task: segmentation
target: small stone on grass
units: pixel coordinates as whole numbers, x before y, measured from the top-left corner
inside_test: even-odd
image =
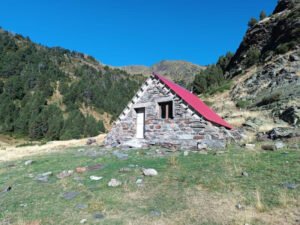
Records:
[[[89,208],[88,207],[88,205],[80,203],[76,205],[75,208],[81,210]]]
[[[49,172],[41,173],[43,174],[39,174],[35,177],[35,181],[36,180],[40,182],[44,182],[44,183],[48,182],[49,176],[52,176],[53,174],[50,170]]]
[[[243,176],[248,177],[250,175],[245,171],[244,171],[240,174]]]
[[[143,169],[143,174],[146,176],[154,176],[158,175],[158,173],[155,169],[151,168],[147,168],[149,169]]]
[[[95,176],[93,175],[89,177],[91,178],[89,179],[96,181],[98,181],[102,179],[104,177],[99,176]]]
[[[104,219],[105,216],[101,213],[100,212],[96,212],[97,213],[94,213],[93,217],[95,218],[93,219],[101,220],[99,219]]]
[[[111,179],[108,184],[109,187],[117,187],[121,185],[122,183],[122,182],[116,179]]]
[[[87,219],[82,219],[81,221],[80,219],[80,224],[85,224],[87,221]]]
[[[125,173],[133,171],[130,169],[132,168],[127,167],[124,167],[120,169],[119,170],[120,173]]]
[[[79,195],[79,192],[67,192],[63,194],[63,198],[67,200],[70,200],[74,198]]]
[[[57,175],[57,178],[61,179],[71,176],[73,174],[73,170],[65,170],[63,171]]]
[[[35,161],[31,160],[28,160],[24,162],[25,167],[26,166],[30,165]]]
[[[151,210],[150,213],[151,217],[152,216],[158,217],[161,216],[161,212],[157,210]]]

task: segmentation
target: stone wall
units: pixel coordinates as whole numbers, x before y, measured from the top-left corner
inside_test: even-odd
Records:
[[[193,149],[209,147],[214,148],[221,148],[225,146],[225,141],[231,135],[225,128],[214,125],[196,113],[190,108],[178,97],[167,88],[158,80],[153,77],[150,77],[140,91],[120,117],[119,121],[116,121],[111,131],[107,136],[106,141],[106,145],[116,146],[130,140],[135,138],[136,132],[136,115],[135,108],[145,107],[145,139],[143,140],[146,145],[162,145],[168,147],[175,147],[183,149]],[[173,100],[173,111],[174,119],[161,119],[160,116],[159,107],[158,103]]]

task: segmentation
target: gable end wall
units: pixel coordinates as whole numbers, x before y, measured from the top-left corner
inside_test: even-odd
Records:
[[[162,83],[158,80],[152,77],[145,82],[149,84],[143,86],[142,92],[138,98],[133,98],[133,102],[129,103],[130,107],[122,113],[118,121],[114,125],[107,137],[105,143],[107,145],[116,146],[130,140],[135,138],[136,132],[136,115],[135,108],[145,107],[145,143],[148,144],[162,145],[168,147],[176,146],[176,147],[184,149],[196,149],[198,145],[205,145],[209,147],[221,147],[225,145],[226,133],[226,129],[222,127],[214,125],[199,115]],[[171,100],[173,101],[174,119],[160,119],[159,110],[158,102],[167,101]]]

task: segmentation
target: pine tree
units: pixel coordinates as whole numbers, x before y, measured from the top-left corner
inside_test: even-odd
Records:
[[[266,18],[267,16],[265,12],[266,11],[261,11],[260,14],[259,18],[260,16],[260,20],[262,20]]]
[[[254,26],[256,23],[257,25],[257,21],[258,22],[256,18],[251,18],[248,23],[248,27],[250,28]]]

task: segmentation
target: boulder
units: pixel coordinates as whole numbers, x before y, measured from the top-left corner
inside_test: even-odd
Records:
[[[275,145],[271,144],[264,144],[260,147],[264,150],[271,151],[275,151],[276,149]]]
[[[267,132],[268,137],[273,140],[280,139],[285,139],[295,137],[299,137],[300,135],[300,129],[298,128],[280,127],[276,127],[278,128],[273,128],[273,129]]]
[[[290,61],[294,62],[295,61],[300,61],[300,57],[299,56],[295,54],[291,54],[289,58],[290,60]]]
[[[288,108],[282,112],[279,116],[279,118],[292,125],[297,125],[295,124],[300,123],[300,108],[299,108],[295,106],[292,106]]]

